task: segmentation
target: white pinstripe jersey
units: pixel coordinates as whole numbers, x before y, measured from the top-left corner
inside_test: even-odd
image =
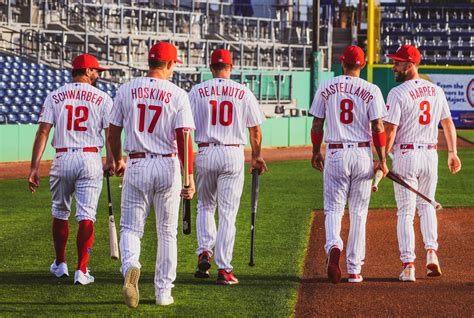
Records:
[[[387,101],[388,116],[383,120],[398,126],[395,138],[395,144],[407,143],[436,144],[438,137],[438,125],[441,120],[450,117],[450,112],[448,103],[443,90],[438,86],[428,81],[420,79],[409,80],[392,89],[388,94]]]
[[[195,139],[197,143],[240,144],[244,145],[247,143],[246,128],[258,126],[264,121],[264,117],[257,100],[253,93],[245,86],[229,79],[215,78],[199,84],[193,87],[189,94],[193,115],[196,122],[196,128]]]
[[[89,84],[83,83],[68,83],[48,94],[45,100],[41,114],[38,122],[53,124],[55,128],[52,143],[53,148],[73,148],[96,147],[101,148],[104,144],[104,140],[102,136],[102,129],[108,128],[110,112],[113,104],[112,100],[109,95]]]
[[[114,102],[114,110],[111,116],[111,124],[125,128],[125,138],[124,149],[126,153],[141,152],[160,154],[177,153],[176,135],[175,128],[195,128],[189,103],[188,97],[185,91],[169,81],[148,77],[141,77],[119,86]]]
[[[326,119],[326,124],[325,143],[366,142],[371,140],[370,121],[375,119],[382,118],[386,115],[385,103],[381,91],[377,86],[357,77],[343,75],[321,82],[314,98],[310,111],[313,116]]]

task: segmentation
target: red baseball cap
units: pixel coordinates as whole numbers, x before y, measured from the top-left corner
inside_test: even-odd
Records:
[[[178,59],[177,49],[173,44],[166,42],[159,42],[152,46],[152,47],[149,52],[148,56],[149,60],[168,61],[173,61],[180,64],[184,64],[183,63],[182,61]]]
[[[387,57],[391,58],[397,61],[403,61],[412,62],[418,64],[421,62],[421,55],[419,51],[416,47],[407,44],[402,46],[393,54],[388,54]]]
[[[104,71],[108,69],[99,66],[99,62],[98,61],[94,56],[87,54],[83,54],[78,56],[72,61],[73,70],[90,68],[91,69],[96,69],[99,71]]]
[[[230,51],[229,50],[221,49],[216,49],[218,50],[214,50],[211,55],[211,65],[219,63],[228,64],[232,66],[232,56]]]
[[[343,61],[348,64],[355,65],[364,66],[365,64],[365,56],[363,50],[359,47],[354,45],[350,45],[345,48],[343,54],[340,58],[340,61]]]

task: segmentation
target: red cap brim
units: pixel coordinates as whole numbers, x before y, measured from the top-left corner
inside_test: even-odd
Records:
[[[94,68],[96,69],[100,72],[108,70],[107,68],[97,67],[98,68]]]
[[[394,54],[387,54],[386,56],[394,60],[399,61],[409,61],[409,60],[402,58]]]
[[[183,64],[183,62],[181,60],[177,59],[174,61],[179,64]]]

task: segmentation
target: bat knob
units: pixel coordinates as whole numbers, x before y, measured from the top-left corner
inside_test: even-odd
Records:
[[[377,192],[378,191],[378,187],[374,186],[372,188],[372,192]]]
[[[253,267],[254,265],[255,267],[255,263],[251,262],[250,261],[249,266]]]
[[[439,204],[436,204],[435,209],[438,210],[442,209],[442,208],[441,204],[437,203]]]

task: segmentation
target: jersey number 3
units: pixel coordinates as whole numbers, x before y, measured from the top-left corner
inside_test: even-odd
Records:
[[[422,113],[419,117],[419,123],[423,125],[425,125],[429,124],[431,119],[430,112],[430,102],[425,100],[420,103],[419,107],[422,112]]]
[[[66,105],[65,107],[67,111],[67,130],[82,131],[87,131],[87,127],[83,126],[80,124],[88,120],[88,108],[84,106],[78,106],[74,108],[72,105]],[[74,124],[73,123],[73,117],[75,117]]]
[[[223,126],[229,126],[232,124],[233,120],[233,106],[232,102],[228,101],[223,101],[218,105],[217,101],[215,100],[210,100],[210,102],[212,109],[212,113],[211,124],[215,126],[216,124],[217,126],[217,117],[218,107],[219,109],[219,123]]]
[[[341,123],[345,124],[349,124],[353,122],[354,117],[352,112],[354,105],[352,100],[350,99],[343,99],[340,104],[341,113],[340,114],[340,119]]]

